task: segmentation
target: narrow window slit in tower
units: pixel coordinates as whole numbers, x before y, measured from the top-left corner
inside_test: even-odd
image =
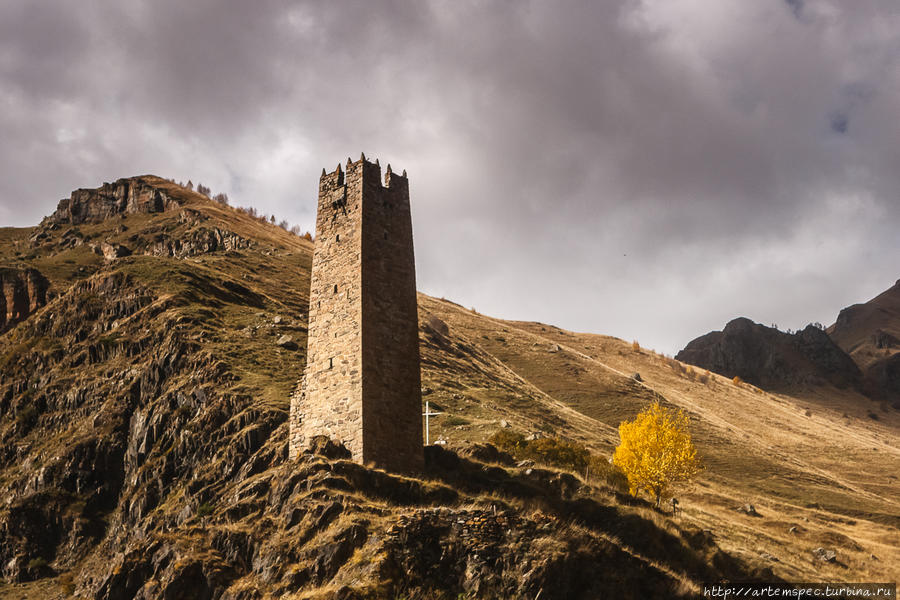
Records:
[[[335,294],[338,293],[338,286],[339,285],[335,284],[333,290],[333,291]]]
[[[340,242],[340,234],[337,234],[335,240],[336,242]]]
[[[327,368],[332,369],[333,367],[333,358],[329,358],[329,367]]]

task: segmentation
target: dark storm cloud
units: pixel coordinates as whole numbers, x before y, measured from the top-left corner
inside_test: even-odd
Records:
[[[71,189],[142,172],[202,182],[240,202],[312,228],[317,174],[361,150],[410,171],[420,288],[498,315],[551,321],[564,326],[631,337],[668,351],[737,314],[796,328],[808,321],[830,322],[841,306],[868,298],[900,276],[890,264],[897,251],[900,117],[900,19],[892,1],[703,2],[699,0],[594,2],[226,2],[6,2],[0,9],[0,219],[10,224],[33,224]]]
[[[785,0],[786,3],[790,8],[794,15],[798,18],[800,18],[802,14],[804,4],[803,0]]]

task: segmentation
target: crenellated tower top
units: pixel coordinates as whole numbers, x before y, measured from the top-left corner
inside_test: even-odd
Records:
[[[389,163],[386,168],[382,179],[380,162],[377,158],[374,163],[367,160],[363,152],[359,160],[354,162],[348,157],[345,168],[339,163],[333,171],[328,172],[323,167],[320,179],[320,191],[323,187],[330,188],[345,185],[345,181],[350,173],[358,173],[367,181],[376,180],[383,183],[383,187],[391,189],[398,189],[408,190],[408,179],[406,169],[400,175],[393,171]]]

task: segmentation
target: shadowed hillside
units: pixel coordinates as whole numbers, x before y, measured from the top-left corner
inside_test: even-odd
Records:
[[[827,384],[840,388],[861,389],[861,372],[853,360],[820,329],[811,325],[796,333],[786,333],[751,321],[745,317],[730,321],[723,330],[711,332],[692,341],[675,356],[679,360],[732,378],[736,376],[750,383],[764,388],[785,390]]]
[[[897,355],[900,350],[900,281],[898,283],[868,302],[851,306],[842,310],[835,323],[828,330],[830,337],[850,355],[863,371],[867,390],[874,397],[892,402],[895,408],[900,408],[900,359]]]
[[[419,294],[423,396],[445,413],[432,422],[432,436],[447,445],[428,448],[426,473],[420,478],[399,477],[351,463],[327,443],[294,459],[287,456],[287,401],[304,364],[311,243],[159,178],[148,175],[77,193],[37,228],[0,229],[0,271],[5,279],[6,330],[0,333],[0,570],[0,597],[193,598],[538,597],[689,597],[711,579],[896,580],[900,557],[898,416],[895,410],[868,416],[870,403],[850,388],[818,387],[799,396],[766,393],[609,337],[569,332],[538,323],[501,321]],[[697,485],[680,496],[684,514],[673,520],[604,482],[541,465],[519,464],[483,443],[498,430],[561,436],[608,456],[617,442],[616,426],[656,399],[686,410],[707,468]],[[823,562],[811,552],[820,546],[837,550],[835,562]],[[753,503],[755,515],[734,509]]]

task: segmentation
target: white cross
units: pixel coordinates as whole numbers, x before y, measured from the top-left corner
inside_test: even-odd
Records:
[[[430,417],[442,414],[444,413],[439,412],[431,412],[430,409],[429,403],[427,400],[425,403],[425,412],[422,414],[425,418],[425,427],[426,437],[425,444],[430,446]]]

